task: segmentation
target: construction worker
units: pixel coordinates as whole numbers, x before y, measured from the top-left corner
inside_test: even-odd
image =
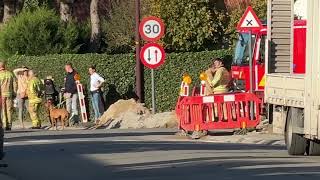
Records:
[[[208,79],[206,83],[207,90],[206,95],[227,93],[228,91],[228,87],[230,80],[230,75],[228,71],[224,66],[223,60],[219,58],[215,58],[211,66],[206,72]],[[222,104],[223,110],[223,117],[225,121],[227,118],[227,108],[225,103]],[[218,110],[216,102],[214,105],[214,115],[216,119],[218,116]]]
[[[213,65],[211,69],[213,75],[211,80],[209,76],[209,81],[210,87],[211,87],[214,94],[220,94],[227,93],[229,89],[228,90],[228,86],[230,81],[230,74],[226,68],[224,66],[223,60],[219,58],[217,58],[213,60]]]
[[[38,78],[33,70],[29,70],[28,74],[29,78],[27,85],[27,93],[29,101],[29,111],[30,117],[32,121],[32,129],[40,129],[41,127],[41,122],[39,118],[39,112],[38,114],[39,107],[42,101],[41,97],[42,95],[42,83],[40,79]]]
[[[4,129],[8,131],[10,131],[12,127],[12,119],[13,101],[17,87],[16,81],[13,73],[7,70],[6,71],[6,66],[4,62],[0,62],[0,82],[1,90],[0,94],[1,98],[1,110],[2,124]]]
[[[22,67],[14,70],[13,72],[17,79],[18,83],[17,95],[18,113],[18,118],[20,122],[23,129],[25,128],[23,120],[23,114],[24,110],[26,110],[28,106],[27,99],[27,90],[28,72],[28,68],[26,67]]]

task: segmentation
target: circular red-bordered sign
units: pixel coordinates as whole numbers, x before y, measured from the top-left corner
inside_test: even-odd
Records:
[[[163,36],[165,32],[165,27],[163,22],[162,19],[153,16],[149,16],[151,17],[144,18],[141,22],[139,26],[139,32],[142,38],[146,41],[154,42],[160,40]]]
[[[140,58],[143,64],[147,67],[151,69],[155,69],[162,65],[165,61],[165,52],[163,48],[163,47],[158,44],[154,43],[151,43],[147,44],[141,49],[140,54]]]

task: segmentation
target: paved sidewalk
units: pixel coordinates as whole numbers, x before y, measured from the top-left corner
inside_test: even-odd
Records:
[[[261,133],[256,132],[252,132],[245,135],[217,135],[215,136],[213,135],[202,138],[201,141],[206,142],[235,143],[252,144],[271,145],[278,145],[282,146],[285,145],[284,136],[282,135],[277,134]]]

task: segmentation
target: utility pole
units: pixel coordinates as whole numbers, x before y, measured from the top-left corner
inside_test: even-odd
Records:
[[[136,93],[138,97],[138,102],[143,103],[144,101],[144,68],[140,60],[140,43],[141,43],[139,31],[140,17],[140,0],[135,0],[135,23],[136,21],[135,34],[136,52],[136,73],[135,71],[136,79]]]

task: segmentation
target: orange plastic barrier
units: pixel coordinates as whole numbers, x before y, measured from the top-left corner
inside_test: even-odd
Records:
[[[206,130],[206,131],[218,129],[234,129],[255,128],[260,122],[260,118],[262,106],[262,101],[255,94],[245,93],[235,93],[233,94],[227,94],[208,96],[197,96],[179,97],[176,107],[176,111],[178,119],[179,119],[180,129],[187,131],[199,131]],[[193,95],[196,94],[194,90]]]

